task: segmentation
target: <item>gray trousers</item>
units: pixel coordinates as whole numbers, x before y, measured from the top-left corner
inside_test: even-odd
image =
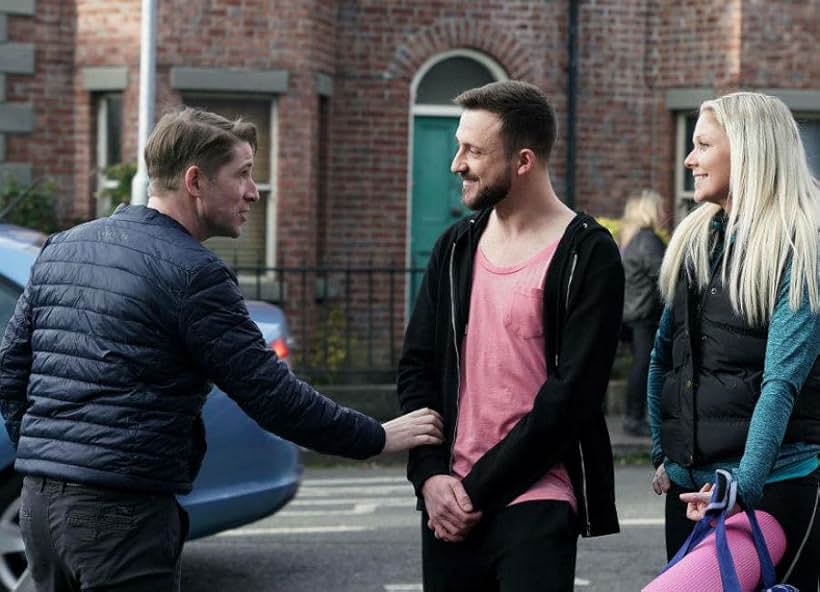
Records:
[[[20,514],[20,524],[32,579],[38,592],[180,592],[181,551],[187,532],[187,517],[171,494],[155,495],[110,490],[45,478],[26,476],[23,483]]]

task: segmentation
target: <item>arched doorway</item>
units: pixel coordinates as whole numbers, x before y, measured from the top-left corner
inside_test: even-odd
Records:
[[[459,49],[440,54],[427,61],[419,70],[414,78],[411,89],[411,155],[409,203],[409,262],[411,267],[418,268],[426,267],[435,240],[451,224],[468,213],[461,202],[461,191],[459,179],[450,172],[450,164],[456,150],[455,134],[458,124],[461,108],[453,104],[452,99],[463,91],[495,81],[507,79],[507,75],[499,65],[487,56],[473,50]],[[413,301],[421,280],[421,274],[414,274],[411,288]]]

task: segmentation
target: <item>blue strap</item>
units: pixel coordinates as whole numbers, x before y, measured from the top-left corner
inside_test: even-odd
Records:
[[[722,584],[723,592],[742,592],[736,571],[735,565],[727,542],[725,520],[726,522],[726,510],[724,510],[717,519],[716,534],[716,549]]]
[[[722,481],[722,495],[718,494],[716,486],[704,517],[695,526],[687,539],[675,555],[660,572],[666,571],[681,560],[696,546],[714,530],[716,541],[716,550],[723,590],[725,592],[742,592],[733,559],[728,544],[726,532],[726,523],[727,514],[735,504],[736,484],[727,471],[718,470],[715,482]],[[791,586],[776,584],[775,568],[754,511],[745,509],[750,524],[752,535],[759,560],[762,580],[762,588],[764,592],[785,591],[799,592]]]
[[[757,521],[755,513],[747,508],[746,513],[750,523],[755,546],[759,557],[763,588],[767,589],[775,586],[776,582],[775,568],[766,544],[764,536]]]

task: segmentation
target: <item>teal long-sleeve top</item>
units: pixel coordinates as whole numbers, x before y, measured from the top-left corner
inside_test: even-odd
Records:
[[[740,458],[728,459],[723,462],[687,469],[663,457],[660,440],[661,410],[661,393],[667,373],[671,370],[672,336],[671,310],[667,307],[663,313],[655,340],[649,368],[647,401],[652,440],[652,458],[655,466],[663,462],[668,476],[675,483],[684,488],[696,489],[713,480],[715,468],[730,469],[737,483],[741,503],[747,507],[755,507],[761,499],[764,484],[805,476],[817,469],[820,446],[801,442],[783,444],[783,439],[795,400],[820,352],[820,315],[811,311],[807,292],[797,310],[790,309],[789,300],[791,269],[789,265],[783,276],[769,326],[760,397],[754,409],[743,454]]]

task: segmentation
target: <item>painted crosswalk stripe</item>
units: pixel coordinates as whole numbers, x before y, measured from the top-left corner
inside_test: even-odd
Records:
[[[346,526],[342,525],[340,526],[297,527],[289,528],[280,527],[276,528],[253,528],[229,530],[218,534],[215,536],[226,537],[263,536],[302,534],[346,533],[347,532],[360,532],[373,530],[372,528],[363,526]]]
[[[630,519],[622,519],[619,521],[622,526],[664,526],[664,518],[632,518]]]
[[[367,484],[381,483],[400,484],[410,485],[405,477],[369,477],[367,478],[321,478],[305,479],[301,481],[302,485],[310,487],[314,486],[333,485],[331,486],[344,485]]]
[[[412,488],[408,485],[369,485],[365,487],[352,485],[353,486],[313,487],[302,487],[297,495],[300,497],[323,497],[335,495],[359,495],[366,494],[372,496],[412,495]]]
[[[423,588],[422,584],[385,584],[384,588],[385,592],[421,592]],[[590,580],[575,578],[574,585],[578,587],[587,587],[591,584]]]
[[[301,499],[298,497],[288,504],[288,507],[311,507],[334,506],[347,506],[359,504],[370,504],[387,507],[401,507],[410,506],[415,507],[416,499],[412,497],[364,497],[360,498],[350,497],[337,498]]]

